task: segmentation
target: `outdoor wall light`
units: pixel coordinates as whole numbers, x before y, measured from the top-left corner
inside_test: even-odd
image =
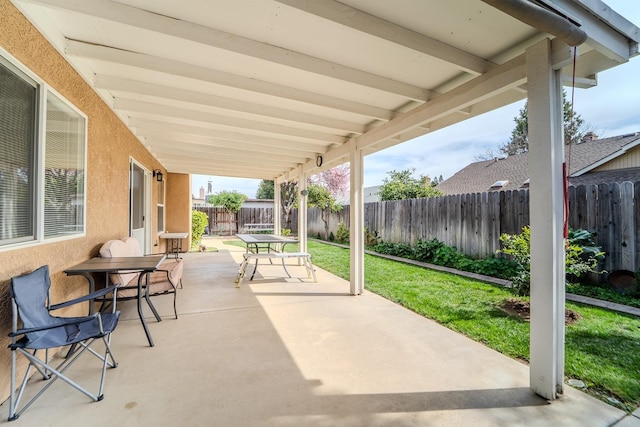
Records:
[[[153,175],[159,183],[163,181],[163,175],[160,169],[157,169],[153,171]]]
[[[307,189],[303,189],[301,192],[302,197],[303,196],[307,196],[308,194],[308,193]]]

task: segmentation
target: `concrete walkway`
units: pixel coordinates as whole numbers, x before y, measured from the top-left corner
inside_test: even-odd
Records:
[[[59,382],[11,426],[451,426],[596,426],[639,427],[639,419],[567,386],[563,398],[550,404],[529,391],[528,367],[369,292],[357,297],[349,295],[349,283],[318,269],[318,284],[306,279],[283,279],[281,265],[260,265],[256,279],[237,289],[233,283],[243,249],[221,245],[222,238],[206,242],[220,247],[219,253],[185,253],[184,287],[178,294],[179,320],[172,319],[171,297],[158,297],[153,300],[165,320],[157,324],[149,313],[149,326],[157,346],[149,348],[132,302],[120,304],[124,314],[111,343],[120,366],[108,371],[104,400],[96,403]],[[99,374],[93,359],[86,357],[73,368],[74,377],[93,389]],[[305,277],[304,267],[291,266],[291,275]],[[7,420],[7,401],[0,408],[1,421]]]

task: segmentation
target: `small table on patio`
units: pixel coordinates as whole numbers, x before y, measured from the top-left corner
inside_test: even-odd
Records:
[[[174,254],[175,259],[178,260],[179,258],[179,253],[182,252],[182,240],[188,237],[188,232],[172,232],[170,233],[163,233],[159,235],[160,238],[167,240],[166,255],[168,256],[170,252]]]
[[[138,291],[137,306],[139,316],[150,346],[153,347],[154,343],[148,328],[142,311],[143,285],[145,279],[148,286],[149,273],[155,271],[166,257],[166,255],[148,255],[150,256],[130,257],[115,257],[107,258],[95,257],[65,270],[66,275],[81,275],[87,279],[89,283],[89,292],[95,291],[95,281],[90,273],[106,273],[108,284],[108,273],[122,271],[141,272],[138,278]],[[155,312],[155,308],[149,299],[145,297],[151,309]],[[90,314],[94,311],[93,303],[90,306]]]
[[[280,235],[268,234],[236,234],[236,236],[246,244],[246,252],[257,253],[266,250],[267,253],[274,252],[284,252],[284,248],[287,244],[298,243],[298,240]],[[286,267],[284,257],[282,263],[284,270],[288,277],[291,277]],[[258,258],[256,258],[256,264],[250,280],[253,280],[258,264]]]

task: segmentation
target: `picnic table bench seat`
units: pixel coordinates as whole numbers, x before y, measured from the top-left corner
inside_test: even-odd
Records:
[[[307,272],[308,278],[313,277],[314,282],[317,282],[314,267],[311,260],[311,254],[304,252],[248,252],[243,254],[243,260],[240,266],[236,279],[236,287],[239,287],[245,275],[247,266],[251,260],[256,260],[256,270],[258,260],[263,259],[281,259],[283,267],[290,278],[291,276],[286,268],[285,259],[297,258],[297,259],[301,260]],[[255,272],[255,268],[251,278],[252,279]]]

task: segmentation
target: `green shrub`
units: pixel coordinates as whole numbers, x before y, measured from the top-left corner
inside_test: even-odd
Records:
[[[201,236],[203,235],[205,228],[208,224],[208,216],[203,212],[192,210],[192,248],[196,247],[200,244],[201,240]]]
[[[284,236],[289,236],[291,233],[291,229],[286,228],[282,228],[281,231],[281,235]]]
[[[383,254],[390,255],[453,268],[499,278],[510,279],[514,276],[518,269],[516,263],[505,258],[499,258],[494,256],[484,259],[473,259],[460,252],[454,247],[449,247],[435,238],[430,240],[420,240],[412,247],[406,243],[392,243],[382,242],[372,247],[373,251]]]
[[[509,259],[492,256],[488,258],[475,261],[475,272],[479,274],[506,279],[511,279],[517,272],[517,264]]]
[[[348,229],[343,221],[341,221],[338,225],[338,226],[335,237],[338,242],[349,242],[350,234],[349,229]]]
[[[369,231],[367,227],[364,227],[365,246],[370,247],[374,246],[381,242],[381,238],[379,236],[377,231]]]
[[[412,249],[410,245],[405,243],[393,243],[381,242],[371,248],[376,252],[384,254],[389,255],[406,258],[411,258],[412,253]]]
[[[530,227],[524,226],[521,234],[511,235],[506,233],[501,235],[499,239],[504,248],[499,251],[509,256],[514,261],[517,266],[516,272],[511,278],[514,288],[519,295],[529,295],[530,291]]]
[[[429,240],[418,240],[416,244],[413,248],[413,253],[412,258],[418,261],[432,263],[434,260],[437,250],[445,246],[443,242],[441,242],[434,238],[435,239]]]
[[[592,232],[580,230],[570,230],[565,253],[565,267],[568,279],[574,280],[589,272],[596,272],[598,262],[604,258],[604,254],[599,247],[595,245]],[[529,295],[530,291],[530,228],[526,225],[520,234],[514,235],[504,234],[499,237],[504,249],[499,251],[508,255],[517,265],[517,271],[511,279],[519,295]]]
[[[594,235],[586,230],[580,229],[575,230],[570,229],[568,235],[566,253],[566,270],[567,276],[570,281],[576,281],[586,273],[597,271],[598,263],[604,259],[604,252],[602,252],[601,247],[596,245],[594,239]]]
[[[443,266],[456,268],[456,264],[462,264],[465,257],[465,255],[459,252],[456,247],[451,247],[444,245],[437,249],[433,260],[435,264],[441,265]]]

